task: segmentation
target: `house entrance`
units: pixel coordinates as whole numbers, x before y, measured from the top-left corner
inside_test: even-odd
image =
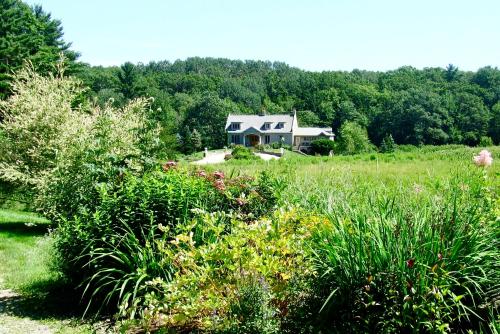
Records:
[[[259,145],[260,141],[260,137],[252,134],[253,135],[248,135],[247,134],[245,143],[246,141],[247,146],[255,146]]]

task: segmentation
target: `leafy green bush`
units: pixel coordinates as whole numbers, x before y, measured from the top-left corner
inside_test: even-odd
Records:
[[[258,159],[253,152],[254,151],[250,148],[245,147],[240,145],[236,145],[233,149],[231,153],[231,158],[239,160],[253,160]]]
[[[303,215],[293,211],[274,212],[272,216],[249,222],[240,221],[236,216],[218,212],[206,212],[199,210],[196,218],[182,227],[182,233],[169,243],[159,241],[164,259],[176,259],[172,262],[176,269],[176,273],[170,281],[162,277],[153,278],[146,285],[152,286],[149,296],[142,299],[142,304],[128,304],[128,314],[139,312],[146,319],[146,323],[182,331],[187,329],[193,331],[224,333],[278,333],[282,320],[288,312],[288,305],[300,293],[289,289],[289,281],[302,282],[304,276],[313,275],[311,264],[304,254],[304,241],[311,235],[308,231],[321,221],[316,217]]]
[[[240,220],[253,219],[267,212],[276,206],[281,182],[264,173],[256,179],[248,177],[226,179],[222,172],[208,173],[202,170],[191,172],[178,168],[172,163],[164,165],[164,171],[148,172],[142,177],[137,177],[131,174],[124,174],[120,182],[101,186],[94,212],[83,212],[73,219],[63,220],[55,233],[56,240],[55,245],[59,267],[74,284],[88,286],[86,296],[98,303],[111,303],[111,307],[129,305],[129,298],[134,297],[135,302],[148,293],[149,288],[141,285],[145,278],[152,279],[159,275],[168,281],[172,271],[167,265],[173,259],[166,257],[159,257],[158,240],[164,240],[167,244],[187,227],[196,214],[196,209],[206,209],[237,214]],[[199,228],[190,227],[196,238],[199,234]],[[208,236],[204,235],[198,242],[202,244]],[[131,292],[138,288],[143,292]]]
[[[356,123],[352,122],[345,122],[341,127],[339,132],[338,149],[340,153],[345,154],[354,154],[368,152],[373,151],[373,146],[370,142],[368,138],[367,131]]]
[[[140,174],[155,164],[155,155],[159,148],[159,128],[150,118],[150,101],[143,99],[134,100],[121,109],[114,108],[109,104],[102,108],[82,103],[83,88],[77,80],[61,76],[63,71],[57,76],[43,77],[34,72],[33,68],[27,67],[15,75],[13,90],[14,94],[5,101],[0,101],[0,107],[4,116],[4,122],[0,124],[4,139],[0,143],[0,178],[22,189],[30,189],[35,195],[35,206],[55,222],[62,218],[69,218],[82,211],[92,211],[98,197],[97,185],[101,183],[117,183],[124,172]]]
[[[311,142],[311,148],[313,153],[323,155],[327,155],[332,151],[335,149],[335,145],[334,141],[327,139],[318,139]]]
[[[479,144],[478,146],[483,147],[493,146],[493,142],[491,138],[491,137],[486,136],[482,136],[480,139]]]

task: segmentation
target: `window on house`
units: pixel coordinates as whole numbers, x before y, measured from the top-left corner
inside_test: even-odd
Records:
[[[279,122],[276,127],[277,129],[281,129],[284,128],[284,124],[286,123],[282,122]]]
[[[240,135],[232,135],[231,138],[231,142],[234,144],[239,144],[242,142],[240,141],[241,139]]]
[[[240,123],[231,123],[230,128],[230,130],[240,130]]]
[[[264,143],[267,144],[271,143],[270,142],[270,135],[265,135],[264,139]]]
[[[269,130],[271,126],[271,123],[267,122],[265,124],[264,122],[263,129],[265,130]]]

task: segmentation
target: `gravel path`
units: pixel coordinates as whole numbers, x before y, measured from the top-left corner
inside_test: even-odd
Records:
[[[225,162],[224,158],[227,153],[221,152],[210,152],[207,156],[200,160],[192,162],[192,164],[200,165],[213,164],[221,163]],[[256,155],[262,159],[267,161],[281,158],[275,155],[263,153],[255,153],[255,155]]]
[[[281,158],[275,155],[263,153],[254,153],[262,159],[267,161],[272,160],[276,160]]]
[[[35,304],[30,299],[10,289],[6,289],[0,276],[0,334],[92,334],[102,334],[115,333],[111,322],[107,321],[101,321],[93,323],[81,323],[79,319],[74,317],[60,317],[44,314],[44,309],[48,306],[39,303]]]
[[[12,311],[16,306],[16,302],[22,298],[19,294],[9,289],[0,289],[0,330],[0,334],[18,334],[24,333],[47,334],[55,333],[46,324],[41,324],[37,321],[26,318],[22,318],[12,315]],[[3,281],[0,276],[0,288],[2,287]]]
[[[210,152],[207,156],[200,160],[192,162],[192,164],[201,165],[212,164],[221,163],[225,161],[224,158],[226,154],[227,153],[221,152]]]

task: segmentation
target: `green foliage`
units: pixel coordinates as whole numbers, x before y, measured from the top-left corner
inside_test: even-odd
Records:
[[[350,122],[346,122],[341,126],[339,134],[338,145],[338,151],[343,154],[355,154],[359,153],[368,152],[372,150],[372,145],[369,140],[366,130],[357,124]]]
[[[4,98],[10,94],[11,73],[20,70],[26,60],[31,62],[36,71],[43,74],[53,73],[57,72],[56,65],[62,53],[71,72],[75,68],[75,60],[79,54],[69,50],[70,44],[64,42],[61,22],[52,18],[50,14],[44,12],[40,6],[31,7],[19,0],[1,0],[0,5],[0,45],[0,87],[0,99]]]
[[[223,100],[213,93],[206,93],[199,97],[193,105],[188,108],[184,123],[187,126],[198,131],[201,137],[202,147],[215,148],[222,148],[226,143],[225,124],[227,116],[230,112],[235,112],[235,104],[228,100]]]
[[[311,148],[313,153],[323,155],[329,155],[330,152],[334,150],[336,145],[335,145],[334,141],[324,138],[326,139],[318,139],[311,142]]]
[[[392,153],[395,151],[396,147],[396,145],[393,138],[391,134],[388,134],[383,140],[380,147],[380,151],[383,153]]]
[[[482,173],[471,174],[466,179],[456,180],[446,192],[451,197],[438,200],[423,196],[421,187],[416,187],[414,196],[399,194],[395,197],[377,197],[368,190],[366,196],[377,200],[356,203],[355,207],[347,206],[330,208],[331,223],[319,229],[313,245],[319,277],[316,286],[324,296],[324,304],[320,312],[326,327],[340,332],[348,330],[363,332],[374,328],[382,332],[400,332],[413,331],[444,332],[473,325],[482,312],[478,306],[487,302],[489,293],[494,293],[499,277],[493,260],[498,254],[498,241],[495,236],[498,231],[494,222],[494,215],[490,212],[491,198],[487,187],[481,187]],[[417,210],[426,200],[426,210]],[[470,191],[464,192],[463,187],[470,187]]]
[[[278,310],[273,307],[272,302],[273,293],[263,277],[259,278],[251,276],[242,280],[236,294],[235,299],[229,308],[229,321],[232,322],[230,326],[222,332],[238,334],[261,333],[266,334],[279,333]]]
[[[223,130],[226,113],[257,113],[263,110],[270,114],[285,113],[295,108],[302,126],[329,126],[337,135],[343,122],[354,122],[367,129],[370,141],[380,146],[387,133],[391,133],[396,144],[428,145],[457,144],[477,145],[481,136],[489,135],[496,144],[498,140],[498,109],[500,77],[498,69],[489,67],[482,68],[475,73],[466,73],[450,65],[446,69],[430,68],[420,70],[410,67],[404,67],[391,71],[377,73],[366,71],[312,73],[290,67],[282,63],[205,58],[190,58],[174,63],[163,61],[135,65],[137,93],[155,97],[154,109],[161,108],[159,115],[169,115],[162,123],[172,136],[186,125],[199,131],[203,139],[203,147],[223,147],[225,138]],[[116,83],[118,68],[86,68],[81,74],[96,94],[112,94],[100,84],[107,82],[114,93],[120,93]],[[106,79],[110,73],[114,73],[115,81]]]
[[[0,104],[5,119],[1,126],[5,140],[0,143],[0,149],[3,153],[0,159],[0,177],[5,181],[35,194],[35,206],[56,222],[59,217],[70,217],[80,211],[91,210],[97,198],[97,184],[102,183],[115,183],[124,172],[141,173],[155,162],[155,153],[159,149],[158,126],[149,119],[149,102],[143,99],[135,100],[118,110],[108,105],[103,108],[79,103],[82,90],[77,80],[57,76],[41,77],[28,67],[16,74],[14,85],[14,94]]]
[[[482,136],[480,139],[479,143],[479,147],[480,146],[484,147],[493,146],[493,142],[491,138],[486,136]]]
[[[199,151],[202,147],[202,139],[200,133],[195,129],[194,128],[191,134],[191,144],[194,152]]]
[[[178,269],[171,262],[175,259],[164,257],[163,251],[174,238],[189,228],[200,245],[210,239],[210,235],[202,231],[202,224],[191,226],[192,220],[200,208],[229,213],[234,212],[238,214],[239,219],[248,219],[260,216],[276,206],[281,183],[265,174],[256,179],[248,178],[225,179],[223,173],[216,172],[212,174],[202,171],[188,172],[184,170],[177,170],[174,164],[166,164],[163,172],[149,173],[140,178],[126,173],[120,182],[101,186],[94,210],[81,213],[74,218],[63,220],[55,234],[56,240],[55,244],[59,268],[73,284],[86,286],[84,296],[92,303],[113,308],[120,307],[123,315],[127,314],[133,318],[136,310],[147,301],[147,296],[154,288],[143,284],[147,281],[159,277],[168,282]],[[225,224],[230,222],[224,219]]]
[[[321,123],[320,119],[317,114],[309,110],[306,110],[302,111],[298,111],[297,113],[298,123],[299,123],[301,127],[313,127],[321,125]]]
[[[240,145],[236,145],[233,149],[230,156],[232,159],[243,160],[253,160],[260,159],[252,152],[254,151],[250,148],[245,147]]]
[[[500,144],[500,102],[497,102],[492,108],[492,113],[490,121],[489,133],[492,139],[495,144]]]

